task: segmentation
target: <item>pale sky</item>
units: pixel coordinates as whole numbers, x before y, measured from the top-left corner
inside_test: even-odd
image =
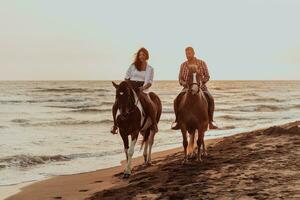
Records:
[[[150,0],[117,0],[80,0],[0,0],[0,80],[118,80],[123,79],[128,66],[132,63],[134,54],[140,47],[148,48],[150,55],[149,64],[154,67],[156,80],[168,80],[177,79],[179,66],[185,59],[184,48],[192,45],[196,52],[197,57],[207,61],[212,80],[239,80],[300,79],[300,1],[296,0],[194,0]]]

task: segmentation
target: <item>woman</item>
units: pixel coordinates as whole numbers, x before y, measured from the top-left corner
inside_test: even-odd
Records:
[[[147,62],[149,58],[149,54],[146,48],[140,48],[136,54],[134,62],[132,64],[127,71],[125,78],[125,80],[129,81],[131,83],[132,87],[136,92],[138,96],[146,115],[148,115],[153,123],[153,125],[152,129],[156,132],[158,131],[156,119],[156,112],[154,108],[153,103],[147,94],[148,90],[152,85],[153,82],[154,70]],[[116,123],[117,103],[118,102],[115,102],[112,109],[114,124],[111,130],[111,133],[116,134],[118,128]]]

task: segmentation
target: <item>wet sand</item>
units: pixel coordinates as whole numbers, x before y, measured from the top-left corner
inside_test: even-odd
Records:
[[[142,157],[134,160],[133,175],[125,181],[122,177],[123,166],[86,173],[66,176],[59,176],[24,187],[21,192],[9,198],[9,200],[30,199],[89,199],[94,200],[101,199],[300,199],[300,121],[249,132],[213,140],[206,140],[208,155],[201,163],[194,161],[190,161],[186,164],[182,165],[183,155],[182,148],[174,149],[153,154],[153,166],[147,167],[142,165]]]

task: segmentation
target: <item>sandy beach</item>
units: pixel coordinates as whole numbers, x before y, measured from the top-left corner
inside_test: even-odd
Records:
[[[21,192],[6,199],[8,200],[41,199],[135,199],[300,199],[300,166],[299,162],[300,138],[300,121],[248,132],[213,140],[207,140],[208,155],[202,163],[191,161],[185,165],[181,164],[183,156],[182,149],[178,148],[157,153],[153,157],[153,165],[149,167],[142,166],[142,158],[134,159],[133,175],[127,180],[122,179],[123,166],[120,166],[92,172],[73,175],[59,176],[24,187]]]

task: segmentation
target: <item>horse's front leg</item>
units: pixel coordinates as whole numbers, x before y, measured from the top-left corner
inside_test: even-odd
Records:
[[[131,142],[130,146],[128,150],[128,159],[124,174],[124,178],[128,178],[131,174],[131,167],[132,159],[134,152],[135,145],[137,141],[138,135],[139,132],[137,132],[131,135]]]
[[[194,143],[195,135],[195,131],[193,131],[189,133],[189,140],[187,150],[187,157],[193,159],[194,157]]]
[[[150,134],[148,140],[149,146],[149,150],[148,154],[147,163],[145,164],[150,165],[151,165],[151,154],[152,148],[154,141],[155,132],[152,130],[150,130]]]
[[[183,164],[185,164],[187,160],[187,148],[188,144],[187,137],[187,131],[185,127],[183,126],[182,125],[181,129],[183,140],[184,153],[184,157]]]
[[[128,136],[121,128],[120,130],[120,134],[123,141],[125,156],[126,156],[126,160],[128,163],[128,151],[129,147],[128,140]]]
[[[202,160],[201,147],[201,145],[205,144],[204,143],[204,131],[202,129],[198,129],[198,138],[197,142],[198,150],[197,157],[199,162],[203,161]]]

